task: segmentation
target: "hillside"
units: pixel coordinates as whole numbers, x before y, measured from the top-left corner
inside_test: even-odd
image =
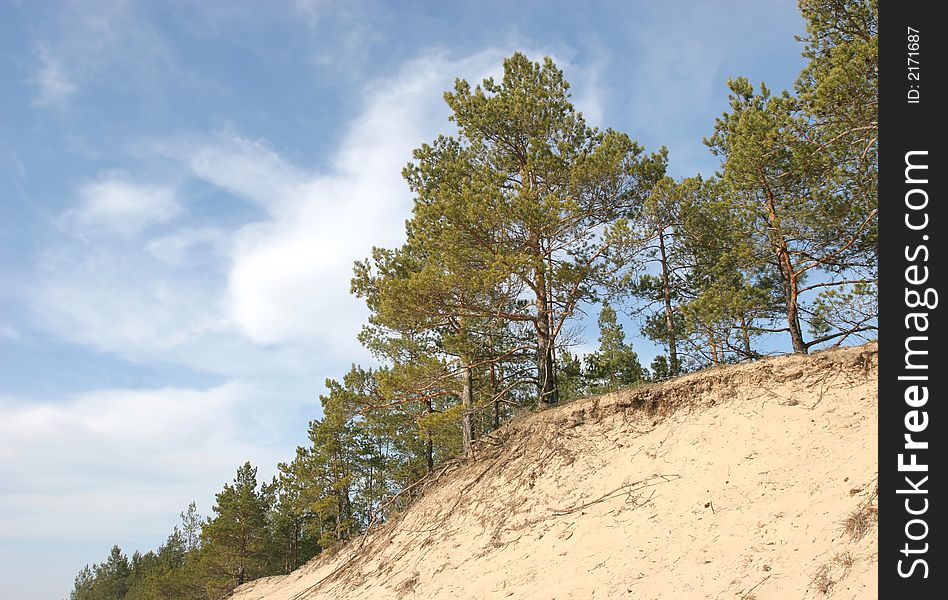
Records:
[[[362,540],[358,539],[331,556],[321,556],[290,575],[253,581],[236,590],[234,600],[372,599],[575,598],[874,598],[876,581],[875,511],[877,395],[877,344],[873,344],[704,371],[663,383],[578,401],[514,420],[478,445],[475,459],[449,466],[410,510]]]

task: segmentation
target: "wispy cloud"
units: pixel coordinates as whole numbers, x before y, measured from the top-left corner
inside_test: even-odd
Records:
[[[319,20],[323,15],[329,3],[328,0],[294,0],[293,5],[297,14],[305,20],[310,27],[315,27]]]
[[[213,494],[246,458],[270,468],[305,440],[306,420],[315,416],[323,378],[340,376],[353,363],[373,360],[354,338],[367,315],[363,303],[348,294],[352,261],[368,256],[372,246],[401,244],[412,198],[400,174],[414,147],[451,128],[441,96],[459,75],[472,82],[501,73],[501,60],[519,48],[535,60],[550,53],[572,83],[575,103],[591,124],[625,129],[651,148],[667,142],[677,169],[688,175],[708,161],[699,141],[723,103],[723,76],[757,63],[762,77],[787,56],[770,41],[793,33],[783,28],[794,3],[750,3],[736,14],[707,3],[630,3],[587,11],[563,2],[538,20],[534,9],[507,11],[502,19],[447,3],[440,7],[318,0],[147,3],[136,0],[57,0],[50,3],[0,2],[0,18],[14,27],[0,69],[11,84],[0,159],[0,175],[21,201],[0,202],[0,349],[14,378],[5,389],[17,397],[0,397],[0,529],[1,597],[58,597],[82,564],[105,555],[80,544],[155,547],[188,500],[197,499],[206,513]],[[114,372],[116,389],[93,389]],[[64,563],[69,538],[74,539],[74,565]]]
[[[196,254],[204,254],[219,255],[221,251],[221,245],[225,238],[225,234],[222,230],[212,227],[200,227],[198,228],[182,228],[166,234],[156,236],[146,242],[145,249],[149,255],[171,267],[183,268],[193,261]]]
[[[35,105],[44,106],[57,105],[62,103],[66,100],[76,91],[77,87],[58,60],[54,57],[46,46],[40,46],[38,50],[40,65],[34,77],[34,81],[37,87],[37,95],[34,101]]]
[[[79,205],[64,214],[64,222],[81,236],[103,232],[127,236],[136,235],[150,225],[167,223],[182,213],[183,208],[172,186],[131,181],[125,174],[112,172],[83,185],[78,191]]]
[[[120,80],[127,79],[144,80],[153,77],[157,71],[171,67],[173,63],[170,53],[150,22],[140,17],[134,4],[125,0],[94,0],[90,2],[63,2],[58,6],[54,17],[39,24],[35,33],[34,51],[36,64],[32,79],[36,92],[33,105],[42,108],[62,108],[86,86],[118,83],[111,75],[122,73]]]
[[[212,168],[194,169],[194,173],[268,207],[271,219],[237,231],[227,290],[228,313],[247,336],[258,343],[318,344],[354,357],[361,354],[354,337],[367,316],[363,306],[348,293],[353,261],[369,255],[372,245],[393,246],[402,240],[404,219],[410,214],[411,196],[400,172],[411,155],[411,150],[449,127],[441,92],[451,86],[458,75],[477,81],[489,74],[497,74],[504,52],[495,49],[455,60],[439,52],[430,52],[406,63],[396,74],[367,88],[362,114],[350,125],[326,173],[305,173],[276,159],[271,150],[239,138],[198,152],[198,157],[216,156]],[[593,91],[584,104],[595,113],[600,107]]]
[[[193,176],[206,181],[242,198],[249,200],[271,212],[279,212],[282,207],[291,204],[300,191],[306,177],[302,171],[284,161],[278,154],[261,141],[248,139],[232,134],[221,134],[210,141],[200,142],[190,142],[176,146],[164,146],[163,150],[174,156],[179,152],[188,157],[187,165]]]

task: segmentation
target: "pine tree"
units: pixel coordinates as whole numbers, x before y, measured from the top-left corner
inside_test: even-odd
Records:
[[[272,545],[270,556],[270,572],[289,573],[302,565],[321,551],[318,528],[311,526],[314,516],[310,505],[306,502],[308,481],[301,477],[301,471],[296,464],[282,463],[278,465],[279,475],[275,484],[275,498],[270,517],[270,538]]]
[[[781,312],[772,264],[759,259],[752,241],[753,234],[739,212],[734,210],[727,188],[717,179],[692,178],[681,182],[675,189],[680,215],[673,255],[673,265],[686,265],[683,274],[679,273],[677,291],[680,299],[676,320],[691,347],[693,366],[722,363],[758,358],[753,343],[755,338],[769,328]],[[645,333],[654,339],[654,335],[646,325]]]
[[[651,370],[651,381],[662,381],[672,376],[672,372],[670,366],[669,367],[670,362],[668,358],[662,355],[658,355],[653,360],[650,366]]]
[[[355,435],[350,421],[351,417],[344,402],[342,386],[334,381],[326,381],[331,393],[320,397],[324,416],[310,423],[309,436],[312,444],[304,456],[305,479],[310,487],[306,490],[311,508],[319,520],[320,534],[319,543],[321,547],[328,547],[341,540],[347,539],[356,528],[353,515],[352,496],[355,462]]]
[[[201,581],[203,574],[198,570],[195,551],[188,552],[186,536],[177,526],[174,530],[157,552],[149,552],[143,555],[137,553],[133,556],[128,591],[124,597],[127,600],[152,600],[156,599],[181,600],[203,600],[208,597]]]
[[[621,294],[633,295],[637,313],[644,314],[645,321],[642,331],[647,337],[666,346],[668,352],[670,372],[677,373],[681,370],[681,343],[685,335],[680,309],[685,294],[683,290],[689,283],[689,264],[684,261],[681,252],[682,203],[681,197],[701,182],[698,178],[679,183],[666,176],[657,183],[643,204],[641,212],[634,224],[638,231],[629,231],[624,246],[633,253],[634,260],[628,261],[633,269],[618,281]]]
[[[200,546],[200,535],[203,518],[197,511],[197,507],[196,503],[192,501],[186,510],[180,513],[181,525],[180,530],[183,547],[186,552],[197,550]]]
[[[95,575],[91,566],[87,564],[78,573],[74,581],[74,587],[70,594],[70,600],[94,600],[93,591],[94,593]]]
[[[831,4],[814,0],[802,0],[799,5],[807,26],[803,54],[808,60],[796,83],[796,89],[806,121],[806,129],[802,134],[820,145],[837,169],[836,186],[866,215],[878,207],[878,0],[844,0]],[[878,309],[876,244],[877,240],[877,219],[872,219],[854,244],[860,252],[861,259],[848,262],[850,283],[823,290],[814,301],[810,329],[813,336],[822,340],[838,333],[837,344],[850,334],[875,333]]]
[[[124,598],[128,588],[131,569],[127,555],[123,554],[119,546],[114,545],[106,561],[91,567],[87,566],[81,570],[75,581],[74,588],[70,596],[72,600],[116,600]]]
[[[597,393],[614,391],[644,381],[647,377],[632,346],[626,343],[623,328],[618,322],[616,312],[609,304],[604,302],[599,314],[600,344],[598,351],[586,357],[586,377],[591,383],[592,390]]]
[[[586,377],[583,371],[581,360],[567,349],[562,349],[559,353],[559,359],[558,363],[559,373],[558,383],[560,387],[561,400],[568,401],[583,397],[588,394]]]
[[[569,101],[569,85],[549,57],[540,65],[518,53],[504,61],[504,76],[499,82],[489,78],[476,87],[461,79],[445,97],[460,132],[457,138],[443,136],[415,151],[415,160],[404,173],[417,197],[413,222],[430,245],[448,255],[459,251],[478,267],[474,279],[491,283],[487,288],[516,290],[515,298],[530,296],[530,302],[486,307],[477,302],[461,304],[474,316],[493,316],[532,327],[538,402],[551,405],[558,401],[555,352],[557,340],[580,303],[593,297],[595,287],[606,278],[611,247],[603,231],[618,219],[633,214],[650,187],[664,172],[664,156],[643,157],[642,148],[623,133],[591,129]],[[442,264],[441,253],[430,257],[434,265]]]
[[[723,183],[727,188],[732,210],[745,224],[759,260],[770,265],[780,280],[780,298],[784,306],[785,321],[794,353],[805,353],[814,345],[867,330],[865,323],[806,341],[803,328],[813,310],[806,303],[806,295],[868,281],[862,277],[851,277],[853,270],[874,264],[874,249],[871,240],[877,211],[865,202],[865,198],[838,184],[844,175],[820,145],[799,135],[807,127],[799,102],[787,93],[774,97],[765,86],[757,93],[745,78],[730,81],[730,111],[717,120],[714,135],[706,141],[712,150],[723,159]]]
[[[510,358],[510,353],[495,343],[505,339],[503,318],[492,313],[513,302],[517,291],[503,285],[490,266],[484,264],[445,228],[433,235],[430,225],[411,220],[408,224],[408,242],[400,249],[393,251],[375,248],[371,259],[356,263],[352,291],[365,299],[371,311],[370,324],[362,332],[361,339],[378,357],[392,366],[391,376],[401,379],[402,391],[414,391],[419,397],[434,398],[456,397],[460,407],[455,411],[460,419],[462,452],[469,455],[474,436],[473,425],[478,407],[475,406],[475,371]],[[414,381],[407,379],[408,374],[423,375]],[[427,369],[419,370],[417,364],[427,364]]]
[[[806,24],[806,35],[800,39],[804,42],[803,56],[809,60],[796,82],[796,91],[808,119],[808,130],[820,139],[824,151],[832,153],[837,164],[843,167],[849,185],[857,187],[869,202],[876,197],[878,174],[877,138],[878,130],[878,0],[842,0],[831,3],[819,0],[801,0],[799,5]]]
[[[216,594],[221,594],[249,580],[266,574],[269,547],[268,526],[268,514],[271,500],[267,486],[258,487],[256,476],[258,470],[248,462],[239,468],[232,484],[225,484],[224,489],[216,495],[215,514],[204,526],[201,533],[202,555],[211,577],[211,586]]]
[[[631,309],[644,318],[641,332],[667,349],[651,362],[652,380],[660,380],[694,367],[756,358],[755,337],[768,332],[788,332],[795,353],[875,331],[877,313],[878,13],[877,0],[799,0],[806,25],[803,54],[807,61],[792,94],[775,94],[740,77],[730,82],[729,106],[706,143],[721,160],[721,171],[711,180],[665,178],[666,150],[648,156],[624,133],[590,128],[571,104],[568,83],[550,58],[535,64],[518,52],[505,61],[502,80],[489,79],[474,87],[460,79],[445,97],[459,132],[418,148],[403,174],[416,198],[404,245],[394,250],[375,248],[370,259],[357,263],[351,291],[365,300],[372,317],[359,338],[384,365],[376,371],[355,366],[339,381],[327,380],[320,418],[310,422],[310,444],[280,468],[275,482],[258,486],[256,469],[246,463],[217,496],[213,517],[203,521],[192,502],[171,535],[157,550],[127,556],[115,545],[104,562],[84,567],[76,577],[71,600],[136,599],[216,600],[251,578],[293,570],[315,554],[371,526],[413,501],[412,485],[446,460],[471,453],[478,434],[498,426],[519,407],[618,389],[649,378],[609,303],[599,313],[600,348],[582,361],[567,350],[572,342],[571,318],[586,305],[632,294]]]

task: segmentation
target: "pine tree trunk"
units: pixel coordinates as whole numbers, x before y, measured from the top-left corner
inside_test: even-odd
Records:
[[[677,353],[677,342],[675,334],[674,325],[673,312],[671,300],[671,290],[666,248],[664,238],[664,232],[659,234],[659,243],[661,259],[662,277],[662,287],[667,334],[667,339],[669,354],[669,366],[671,375],[677,375],[679,372],[679,363]]]
[[[497,376],[495,364],[492,362],[490,365],[490,375],[491,387],[493,398],[493,412],[492,429],[495,430],[499,428],[500,424],[500,393],[498,390]]]
[[[536,273],[537,296],[536,300],[537,314],[536,330],[538,335],[537,354],[539,406],[550,406],[558,403],[558,391],[555,376],[555,368],[553,352],[553,342],[551,334],[551,322],[550,305],[544,272]]]
[[[547,281],[548,272],[547,262],[550,258],[543,247],[538,234],[532,234],[529,243],[535,262],[533,276],[533,290],[535,294],[536,318],[534,324],[537,335],[537,353],[536,357],[537,375],[538,405],[542,407],[554,405],[558,403],[558,391],[555,378],[555,368],[553,352],[551,293]]]
[[[794,270],[787,241],[782,231],[776,209],[775,199],[765,179],[762,179],[766,187],[768,216],[771,232],[771,240],[776,252],[779,269],[783,279],[786,297],[786,313],[793,351],[798,354],[808,354],[808,347],[804,340],[799,315],[798,299],[799,293],[799,274]]]
[[[462,372],[462,393],[461,397],[462,409],[462,449],[465,456],[471,456],[471,446],[473,439],[473,429],[472,425],[473,411],[473,400],[472,371],[469,365],[471,361],[461,358],[464,365]]]
[[[425,453],[427,473],[430,474],[434,471],[433,448],[433,440],[430,427],[425,430]],[[433,405],[430,399],[426,401],[427,414],[430,416],[433,412]]]
[[[708,329],[708,339],[712,357],[712,363],[715,367],[719,364],[718,351],[717,341],[715,336],[713,332],[709,326]]]
[[[741,334],[746,358],[753,358],[755,354],[752,349],[750,338],[748,325],[746,321],[746,318],[742,313],[741,318]]]
[[[777,254],[781,273],[784,280],[784,287],[786,299],[786,315],[793,351],[798,354],[808,354],[808,347],[804,340],[799,315],[798,301],[799,297],[799,274],[794,271],[786,241],[781,235],[777,241]]]
[[[787,308],[787,316],[793,350],[798,354],[808,354],[808,347],[803,338],[802,329],[799,317],[798,298],[799,295],[797,279],[791,272],[791,276],[788,281]]]
[[[538,385],[539,401],[541,405],[546,406],[554,405],[558,403],[558,392],[555,379],[552,345],[548,335],[542,333],[539,337],[537,362],[538,368],[538,377],[539,381]]]

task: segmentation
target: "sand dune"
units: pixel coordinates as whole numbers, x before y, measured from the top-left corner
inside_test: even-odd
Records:
[[[877,393],[877,345],[870,344],[801,357],[791,356],[696,373],[672,381],[579,401],[517,419],[479,443],[475,459],[449,466],[410,510],[362,540],[355,540],[331,556],[322,556],[290,575],[256,580],[237,589],[234,599],[524,599],[611,598],[662,599],[871,598],[876,596],[876,534],[875,517]]]

